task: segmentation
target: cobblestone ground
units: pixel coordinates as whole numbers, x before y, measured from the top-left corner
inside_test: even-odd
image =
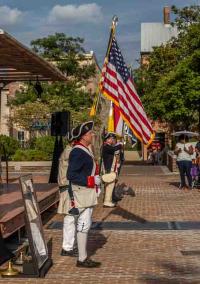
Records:
[[[113,209],[106,209],[102,208],[102,201],[96,208],[94,214],[94,226],[89,235],[89,253],[93,259],[103,262],[99,269],[93,269],[75,268],[76,259],[74,258],[60,256],[62,237],[62,228],[58,226],[53,229],[49,229],[52,224],[61,224],[62,217],[57,215],[53,216],[45,226],[45,233],[48,238],[53,237],[53,253],[52,255],[54,264],[44,279],[12,279],[6,280],[0,278],[0,283],[49,283],[84,283],[82,284],[91,283],[111,283],[115,284],[122,283],[173,283],[200,283],[200,192],[196,189],[189,191],[179,191],[178,186],[179,175],[174,174],[170,174],[165,167],[155,166],[124,166],[119,182],[124,182],[133,187],[135,193],[135,197],[127,196]],[[100,225],[95,227],[95,224]]]

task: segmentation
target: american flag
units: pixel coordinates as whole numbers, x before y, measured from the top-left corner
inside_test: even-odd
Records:
[[[145,145],[150,144],[153,137],[153,130],[151,124],[148,119],[143,107],[142,103],[138,95],[129,71],[124,61],[123,57],[116,40],[114,36],[111,43],[110,51],[107,59],[102,70],[102,77],[100,85],[102,93],[115,104],[119,107],[120,112],[124,120],[131,129],[137,138],[145,144]]]

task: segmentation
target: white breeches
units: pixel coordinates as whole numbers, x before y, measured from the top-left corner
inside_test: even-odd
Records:
[[[77,227],[77,231],[79,232],[88,233],[89,230],[91,226],[92,222],[92,217],[93,207],[89,207],[91,208],[81,209],[79,209],[80,213],[79,218],[78,216]]]
[[[76,229],[77,227],[77,232],[88,233],[92,223],[92,217],[93,207],[89,207],[91,208],[79,209],[80,215],[77,217],[75,217],[71,215],[67,215],[64,217],[63,230],[63,243],[62,248],[65,250],[72,250],[74,245]],[[76,228],[76,224],[77,222],[77,226]]]
[[[63,242],[62,247],[63,249],[69,251],[67,250],[72,250],[74,245],[75,237],[75,219],[74,217],[70,215],[66,215],[64,218],[63,229]]]

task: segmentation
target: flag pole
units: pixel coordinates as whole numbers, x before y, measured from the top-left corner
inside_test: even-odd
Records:
[[[110,51],[113,38],[115,34],[116,28],[116,26],[118,22],[118,18],[115,14],[112,19],[112,24],[111,28],[110,33],[108,44],[105,58],[104,63],[105,65],[108,61],[108,58]],[[90,111],[90,116],[93,117],[92,120],[94,122],[96,114],[97,109],[99,104],[101,92],[100,94],[100,85],[101,79],[100,77],[99,84],[99,92],[98,96],[94,99],[93,105]],[[100,161],[99,166],[101,172],[102,160],[102,149],[103,143],[102,141],[102,146],[100,148]],[[105,127],[104,127],[102,135],[106,134],[105,133]]]
[[[109,39],[107,47],[106,55],[105,57],[104,64],[107,63],[108,63],[108,57],[110,52],[112,41],[116,31],[116,26],[118,22],[118,18],[115,14],[112,19],[112,23],[110,33]],[[90,112],[90,116],[95,116],[96,114],[96,110],[97,110],[100,98],[100,89],[98,93],[98,94],[95,98]],[[100,86],[101,79],[100,77],[99,84]]]
[[[116,31],[116,27],[118,22],[118,18],[115,14],[112,19],[112,24],[111,28],[110,35],[107,48],[105,60],[106,58],[107,60],[110,52],[113,36],[114,37]]]
[[[108,42],[106,54],[104,62],[104,64],[107,64],[108,63],[108,59],[112,43],[112,41],[116,31],[116,27],[118,22],[118,18],[115,14],[112,19],[112,23],[110,31],[109,41]],[[104,125],[102,136],[102,143],[100,151],[100,158],[99,167],[99,171],[101,174],[102,166],[102,161],[103,163],[102,156],[102,152],[104,141],[105,130],[105,126]],[[99,91],[99,95],[100,97],[100,93]],[[101,78],[100,81],[101,83]]]

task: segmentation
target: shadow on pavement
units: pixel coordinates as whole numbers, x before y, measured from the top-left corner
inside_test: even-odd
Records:
[[[153,165],[147,162],[149,161],[144,161],[142,160],[138,161],[134,160],[128,161],[129,160],[126,161],[125,159],[124,165],[132,165],[147,166],[151,166]]]
[[[176,187],[178,190],[180,183],[181,182],[170,182],[169,185]]]
[[[157,263],[160,268],[161,269],[166,271],[166,275],[167,274],[171,276],[154,275],[152,274],[148,274],[142,275],[144,276],[139,279],[145,281],[144,283],[155,284],[166,284],[168,283],[173,284],[177,284],[184,283],[182,284],[195,283],[200,283],[200,271],[199,267],[195,267],[190,265],[178,265],[172,262],[162,262],[158,261]],[[195,279],[195,275],[197,276],[196,281]],[[191,275],[192,279],[190,277]]]
[[[140,280],[144,280],[142,281],[142,283],[155,284],[187,284],[191,283],[196,284],[200,282],[198,281],[192,281],[192,282],[188,280],[185,279],[185,280],[181,278],[182,279],[178,279],[163,277],[154,277],[150,275],[149,276],[149,277],[140,279]],[[145,281],[144,283],[143,281],[144,281]]]
[[[91,257],[89,256],[95,255],[95,254],[97,250],[102,248],[106,243],[110,235],[107,237],[105,237],[102,233],[98,232],[94,232],[96,233],[89,233],[88,244],[88,256]]]
[[[141,223],[146,223],[147,221],[147,220],[126,210],[119,206],[116,207],[116,208],[111,211],[109,215],[111,214],[120,216],[127,220],[135,221]]]

